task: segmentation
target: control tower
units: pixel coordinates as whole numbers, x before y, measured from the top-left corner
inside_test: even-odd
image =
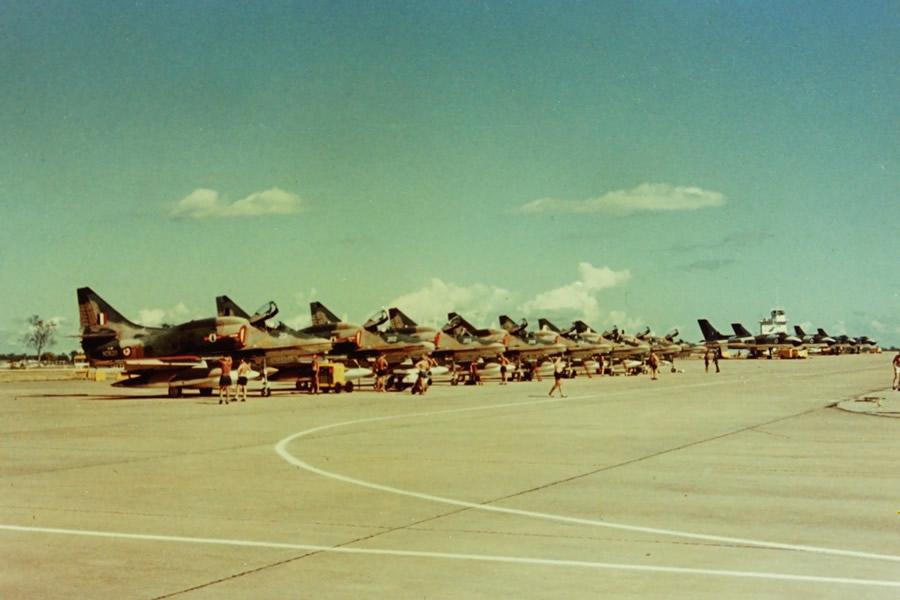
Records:
[[[784,309],[782,308],[773,308],[770,313],[770,317],[761,319],[760,322],[760,333],[764,335],[771,334],[788,333],[787,320]]]

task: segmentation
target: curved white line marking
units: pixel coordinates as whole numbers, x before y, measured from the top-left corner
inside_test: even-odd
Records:
[[[878,560],[900,562],[900,556],[767,541],[696,533],[658,528],[638,526],[531,511],[475,503],[407,490],[357,479],[318,468],[291,455],[286,448],[292,441],[322,431],[359,424],[407,418],[432,416],[474,411],[600,398],[627,393],[631,390],[603,394],[572,397],[565,399],[544,399],[532,401],[489,405],[359,419],[317,427],[293,434],[275,444],[275,450],[285,461],[307,471],[335,480],[380,491],[477,510],[508,514],[561,522],[676,537],[759,547]],[[689,384],[668,389],[696,387]],[[703,386],[712,384],[698,384]]]
[[[896,581],[796,575],[762,572],[704,569],[568,560],[437,552],[325,546],[244,540],[188,537],[69,529],[0,525],[0,530],[19,532],[55,534],[148,541],[296,550],[350,554],[429,558],[551,566],[557,566],[698,575],[763,579],[804,582],[900,588],[900,582]]]

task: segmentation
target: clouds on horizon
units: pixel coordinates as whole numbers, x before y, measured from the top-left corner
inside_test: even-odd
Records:
[[[138,311],[136,322],[142,325],[153,327],[158,327],[164,324],[174,325],[190,320],[191,316],[191,312],[183,302],[180,302],[169,309],[157,308],[143,308]]]
[[[555,198],[543,198],[531,201],[515,209],[516,213],[525,214],[558,213],[603,214],[614,216],[625,216],[638,212],[663,212],[697,210],[703,208],[720,206],[726,203],[726,197],[719,192],[706,190],[696,187],[684,187],[661,183],[644,183],[629,190],[616,190],[595,198],[583,200],[567,200]]]
[[[458,312],[475,325],[487,324],[495,327],[494,319],[502,312],[508,309],[510,301],[510,292],[504,288],[478,283],[468,286],[463,286],[446,282],[438,278],[432,278],[426,286],[419,290],[399,296],[391,301],[390,306],[396,306],[420,324],[438,327],[446,323],[448,311]]]
[[[301,212],[304,208],[304,204],[298,195],[274,187],[268,190],[251,194],[246,197],[231,203],[222,198],[218,191],[205,188],[195,189],[192,193],[178,201],[171,209],[169,215],[174,218],[191,218],[196,219],[234,217],[247,217],[271,215],[283,215]]]
[[[635,328],[642,321],[638,318],[631,318],[621,311],[601,311],[599,295],[602,291],[625,284],[632,278],[629,270],[616,271],[608,267],[594,267],[590,262],[582,262],[577,265],[578,276],[576,280],[568,284],[536,294],[533,298],[524,302],[516,301],[515,294],[501,287],[479,283],[467,286],[432,278],[423,288],[394,298],[388,306],[397,306],[420,324],[438,327],[445,323],[447,312],[452,311],[459,313],[478,326],[497,327],[497,318],[499,314],[518,312],[513,317],[557,317],[569,319],[580,319],[605,325],[618,324],[625,327]]]
[[[630,270],[615,271],[608,267],[598,268],[587,262],[580,262],[578,266],[579,278],[572,283],[540,293],[520,306],[519,310],[527,314],[544,311],[553,314],[564,314],[590,321],[596,321],[601,315],[598,293],[625,283],[631,279]]]

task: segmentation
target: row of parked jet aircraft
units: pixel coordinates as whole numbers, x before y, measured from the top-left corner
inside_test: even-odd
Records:
[[[527,321],[516,322],[504,315],[500,317],[501,329],[477,328],[457,313],[449,313],[447,323],[440,329],[419,325],[396,307],[381,311],[361,325],[341,321],[320,302],[311,302],[311,326],[296,331],[281,323],[273,324],[279,307],[270,301],[251,315],[226,296],[216,297],[217,316],[165,327],[151,327],[131,322],[92,290],[86,287],[77,289],[82,347],[92,365],[123,364],[128,377],[115,385],[168,387],[170,396],[180,396],[182,388],[197,388],[203,393],[211,393],[219,374],[217,358],[226,355],[247,358],[264,377],[263,395],[269,395],[268,380],[296,380],[308,371],[312,355],[327,355],[351,365],[347,379],[371,375],[371,364],[378,355],[384,355],[398,381],[406,374],[403,363],[429,353],[445,372],[462,373],[475,361],[484,370],[500,369],[494,361],[502,354],[513,363],[537,365],[557,355],[565,355],[572,364],[586,364],[601,357],[610,361],[642,360],[652,352],[670,360],[691,352],[696,346],[677,339],[677,330],[665,336],[652,336],[649,328],[633,337],[616,328],[600,334],[581,320],[562,330],[546,319],[539,319],[540,331],[529,331]]]
[[[746,350],[752,355],[761,355],[785,348],[803,348],[823,350],[827,349],[833,353],[857,353],[875,348],[878,343],[866,336],[850,337],[846,335],[830,336],[822,328],[818,328],[816,334],[806,334],[800,326],[794,325],[795,335],[792,336],[784,332],[780,332],[754,335],[740,323],[731,323],[734,335],[723,335],[705,319],[699,319],[698,323],[704,338],[704,344],[708,346],[717,345],[731,349]]]
[[[92,365],[122,364],[128,376],[115,385],[167,387],[171,396],[178,396],[185,387],[211,393],[220,373],[218,359],[226,355],[246,358],[263,377],[263,395],[269,395],[269,380],[295,380],[308,373],[312,355],[328,356],[349,365],[348,380],[372,375],[371,364],[378,355],[384,355],[392,371],[389,383],[402,381],[411,371],[402,365],[428,353],[439,363],[440,372],[465,373],[473,362],[487,375],[500,368],[496,361],[502,353],[511,362],[535,366],[563,354],[571,364],[589,365],[601,358],[609,362],[643,361],[651,352],[668,361],[710,348],[746,350],[759,355],[783,347],[830,347],[834,351],[855,351],[876,344],[866,337],[829,336],[821,329],[811,337],[795,326],[796,336],[784,334],[753,335],[738,323],[732,324],[734,336],[723,335],[704,319],[698,320],[704,339],[700,344],[691,344],[677,338],[677,329],[665,336],[653,336],[648,328],[633,337],[616,328],[600,333],[579,319],[563,330],[546,319],[539,319],[539,331],[529,331],[527,321],[517,323],[505,315],[499,317],[501,329],[477,328],[457,313],[448,313],[448,322],[440,329],[419,325],[396,307],[381,311],[361,325],[341,321],[319,301],[310,303],[311,325],[298,331],[273,321],[279,310],[275,302],[268,302],[251,316],[225,295],[216,298],[217,316],[171,326],[151,327],[131,322],[88,287],[77,289],[82,347]]]

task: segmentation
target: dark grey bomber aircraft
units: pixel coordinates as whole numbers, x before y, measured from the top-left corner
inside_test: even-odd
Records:
[[[127,387],[167,387],[170,397],[180,396],[183,388],[198,388],[201,394],[211,394],[221,372],[217,361],[223,357],[246,358],[255,364],[264,363],[268,358],[288,354],[297,357],[327,352],[332,347],[328,339],[273,335],[258,328],[247,318],[235,316],[222,316],[200,319],[168,327],[150,327],[134,323],[126,318],[88,287],[77,289],[82,347],[91,365],[122,364],[129,377],[113,385]],[[262,395],[268,395],[269,391],[265,384]]]

